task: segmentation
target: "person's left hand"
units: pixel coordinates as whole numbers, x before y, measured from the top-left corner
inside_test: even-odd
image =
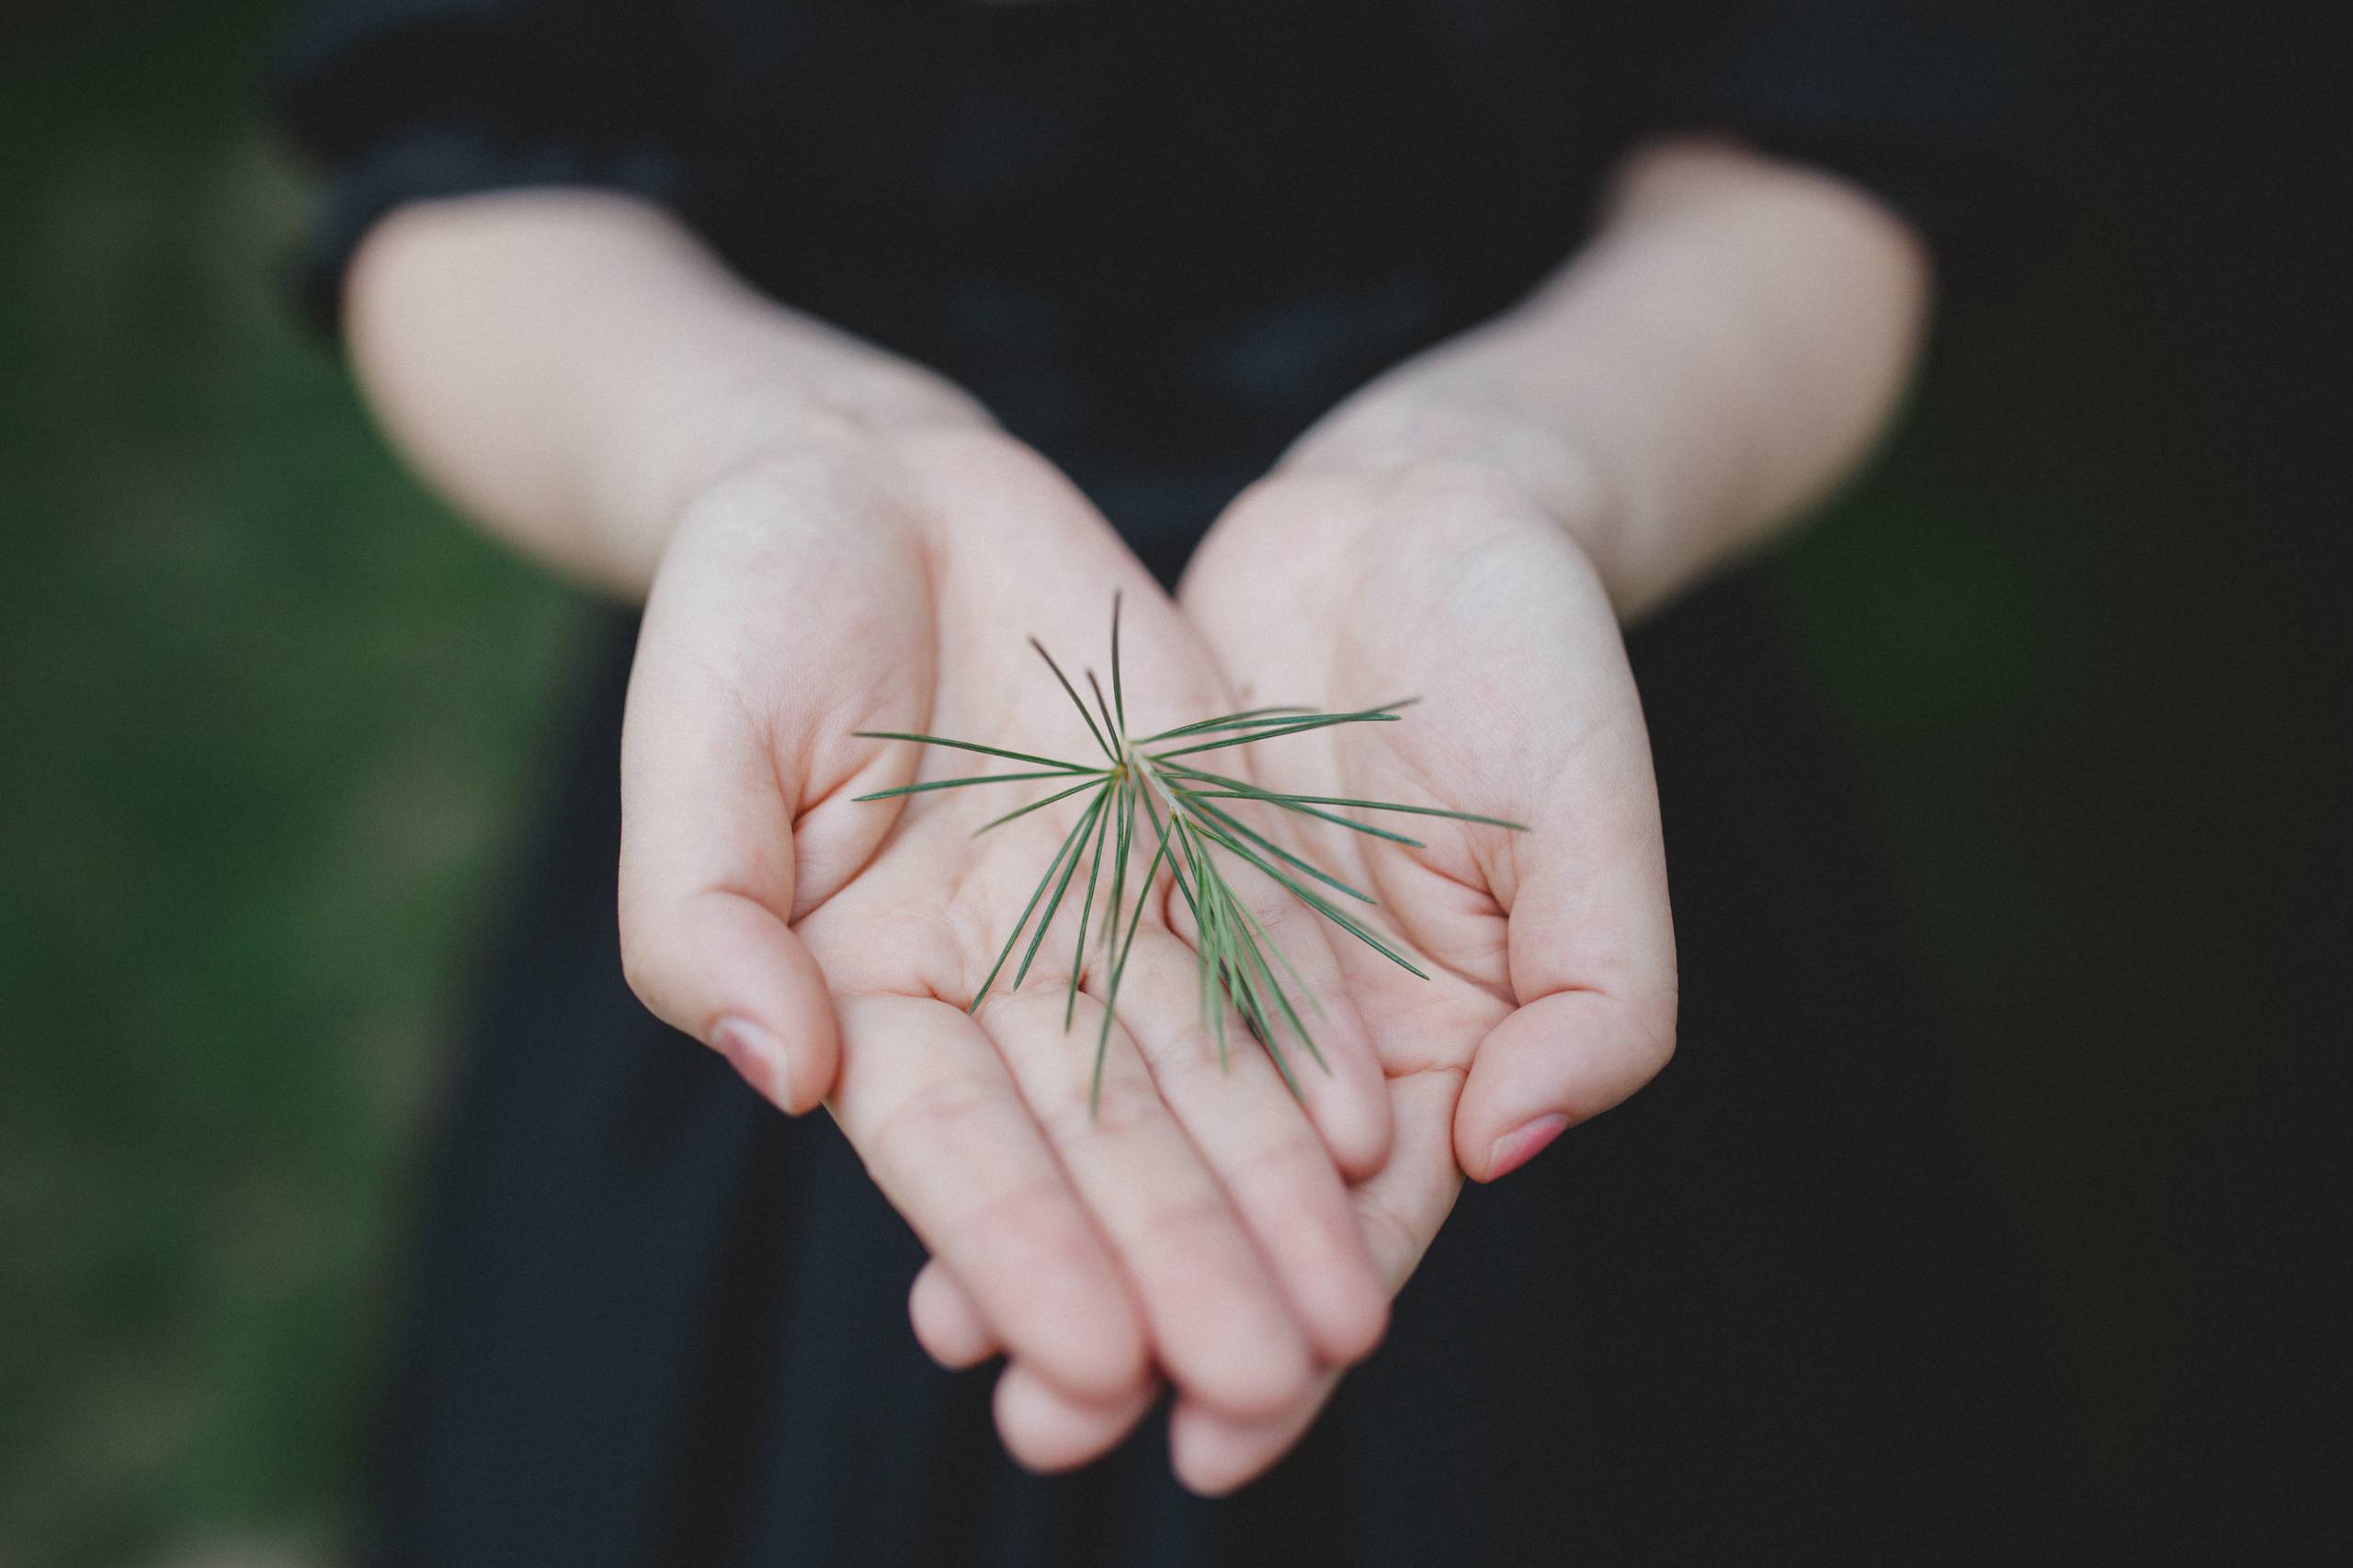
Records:
[[[1616,619],[1597,575],[1562,519],[1487,467],[1446,461],[1367,473],[1332,467],[1280,471],[1241,497],[1209,535],[1179,595],[1244,705],[1291,702],[1340,711],[1418,697],[1397,724],[1326,727],[1249,748],[1258,785],[1302,794],[1425,804],[1524,823],[1524,834],[1433,817],[1352,814],[1424,841],[1411,848],[1267,807],[1251,825],[1377,898],[1383,923],[1430,979],[1417,979],[1357,942],[1335,943],[1388,1077],[1395,1128],[1388,1164],[1353,1190],[1364,1233],[1392,1292],[1402,1287],[1449,1210],[1463,1176],[1492,1181],[1524,1163],[1561,1131],[1623,1100],[1661,1068],[1673,1049],[1677,995],[1674,944],[1648,741]],[[1205,1494],[1230,1491],[1271,1466],[1302,1434],[1340,1375],[1334,1369],[1279,1416],[1240,1425],[1180,1396],[1172,1415],[1172,1458],[1180,1480]],[[946,1365],[972,1365],[997,1349],[949,1273],[934,1262],[918,1278],[910,1301],[919,1340]],[[1143,1403],[1060,1406],[1055,1468],[1096,1456],[1123,1437]]]

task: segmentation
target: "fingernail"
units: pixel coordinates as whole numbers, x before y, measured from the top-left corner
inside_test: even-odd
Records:
[[[790,1109],[790,1060],[784,1044],[767,1029],[748,1020],[733,1017],[723,1018],[711,1031],[710,1043],[750,1085],[781,1108]]]
[[[1536,1118],[1497,1139],[1492,1149],[1490,1181],[1499,1179],[1527,1163],[1556,1138],[1568,1125],[1568,1117],[1555,1113]]]

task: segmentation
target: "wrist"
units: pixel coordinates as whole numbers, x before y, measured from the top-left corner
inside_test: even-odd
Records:
[[[1516,508],[1534,511],[1567,534],[1592,563],[1615,601],[1623,604],[1640,597],[1624,525],[1628,510],[1598,461],[1560,433],[1469,401],[1424,392],[1373,387],[1336,410],[1296,442],[1277,465],[1279,473],[1451,492],[1479,492],[1506,497]]]
[[[775,368],[738,365],[718,372],[683,378],[653,439],[626,458],[607,488],[624,526],[642,537],[642,553],[655,562],[677,521],[701,498],[746,477],[786,470],[881,472],[900,464],[909,445],[940,434],[995,435],[997,426],[983,407],[944,379],[862,346],[846,343],[813,359],[803,345]]]
[[[378,418],[420,474],[493,533],[556,568],[628,596],[642,594],[684,506],[718,476],[765,449],[825,442],[839,429],[950,421],[986,424],[986,415],[942,380],[765,298],[738,279],[674,216],[626,196],[555,188],[407,202],[372,227],[347,274],[346,320],[352,363]]]

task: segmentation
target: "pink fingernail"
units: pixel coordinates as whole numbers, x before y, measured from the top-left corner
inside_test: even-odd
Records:
[[[1555,1113],[1536,1118],[1497,1139],[1492,1149],[1490,1181],[1499,1179],[1525,1164],[1552,1142],[1569,1124],[1566,1115]]]
[[[711,1030],[710,1043],[752,1087],[780,1108],[789,1108],[790,1077],[788,1054],[782,1042],[763,1028],[745,1019],[733,1017],[724,1018]]]

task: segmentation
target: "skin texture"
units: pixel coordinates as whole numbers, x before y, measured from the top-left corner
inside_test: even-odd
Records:
[[[631,984],[658,1014],[701,1039],[726,1033],[746,1075],[787,1109],[824,1100],[885,1193],[969,1288],[980,1314],[1043,1381],[1080,1399],[1131,1390],[1153,1358],[1222,1411],[1260,1417],[1302,1394],[1318,1358],[1354,1359],[1379,1337],[1386,1301],[1348,1209],[1341,1176],[1381,1166],[1390,1129],[1368,1034],[1321,933],[1272,895],[1259,899],[1326,1009],[1334,1066],[1301,1106],[1267,1067],[1222,1075],[1196,1016],[1188,954],[1165,929],[1165,885],[1152,890],[1094,1115],[1089,1098],[1098,1002],[1083,994],[1072,1032],[1063,1028],[1075,903],[1056,921],[1025,982],[1009,968],[975,1016],[964,1012],[1074,819],[1040,812],[978,837],[982,823],[1062,787],[937,791],[881,802],[853,797],[926,779],[1023,770],[1021,765],[857,736],[860,729],[941,733],[1030,754],[1086,756],[1095,743],[1008,623],[1074,653],[1100,642],[1107,582],[1127,593],[1126,656],[1154,679],[1130,709],[1132,724],[1161,727],[1225,696],[1205,649],[1079,494],[1035,456],[986,429],[897,438],[870,450],[759,458],[692,502],[654,582],[624,728],[620,921]]]
[[[1386,925],[1430,979],[1417,979],[1353,942],[1336,954],[1371,1030],[1397,1127],[1388,1165],[1354,1191],[1358,1221],[1391,1290],[1401,1286],[1449,1211],[1464,1176],[1497,1176],[1523,1127],[1540,1137],[1610,1108],[1654,1074],[1672,1051],[1676,1006],[1674,955],[1655,797],[1640,707],[1602,585],[1568,535],[1483,472],[1431,470],[1372,481],[1315,472],[1269,479],[1230,512],[1186,579],[1182,600],[1247,699],[1361,706],[1403,690],[1424,696],[1396,726],[1319,732],[1258,746],[1258,781],[1302,793],[1446,804],[1528,824],[1525,835],[1439,820],[1386,818],[1426,844],[1412,849],[1285,814],[1258,811],[1261,830],[1378,898]],[[1310,1392],[1274,1420],[1233,1421],[1183,1392],[1173,1415],[1174,1462],[1189,1485],[1220,1493],[1254,1474],[1295,1439],[1338,1374],[1327,1364]],[[968,1357],[978,1339],[950,1292],[961,1276],[949,1259],[917,1291],[925,1338]],[[1062,1454],[1094,1451],[1075,1439],[1079,1412],[1023,1412]],[[1133,1401],[1102,1403],[1095,1427],[1099,1445]]]
[[[745,290],[667,218],[624,199],[574,191],[499,195],[404,208],[370,233],[346,301],[355,368],[389,435],[431,483],[520,549],[647,606],[625,727],[620,924],[630,981],[653,1011],[718,1050],[784,1110],[825,1105],[934,1256],[909,1298],[916,1337],[945,1366],[1007,1356],[995,1408],[1008,1449],[1040,1470],[1080,1464],[1116,1443],[1171,1383],[1173,1463],[1188,1486],[1220,1493],[1259,1474],[1298,1438],[1345,1368],[1364,1355],[1466,1176],[1492,1180],[1642,1085],[1673,1049],[1674,948],[1650,758],[1619,627],[1766,534],[1849,466],[1884,418],[1915,350],[1926,266],[1899,222],[1833,180],[1722,146],[1686,141],[1635,155],[1593,244],[1511,313],[1398,368],[1336,409],[1217,522],[1172,604],[1078,494],[954,387]],[[1082,969],[1077,1031],[1061,1030],[1074,907],[1048,937],[1028,981],[962,1012],[1072,818],[1044,811],[976,840],[972,829],[1042,788],[851,800],[904,783],[1019,767],[852,736],[856,729],[919,730],[1078,761],[1094,744],[1020,638],[1034,632],[1073,668],[1099,660],[1112,588],[1125,590],[1132,733],[1265,701],[1347,707],[1421,696],[1403,724],[1324,731],[1226,752],[1221,768],[1297,791],[1435,803],[1528,823],[1527,835],[1416,817],[1413,850],[1260,811],[1252,824],[1379,897],[1381,918],[1433,976],[1421,982],[1327,929],[1251,871],[1233,879],[1308,977],[1334,1073],[1303,1074],[1303,1107],[1253,1050],[1222,1075],[1198,1006],[1184,907],[1159,879],[1122,991],[1099,1120],[1085,1113],[1102,950]]]

